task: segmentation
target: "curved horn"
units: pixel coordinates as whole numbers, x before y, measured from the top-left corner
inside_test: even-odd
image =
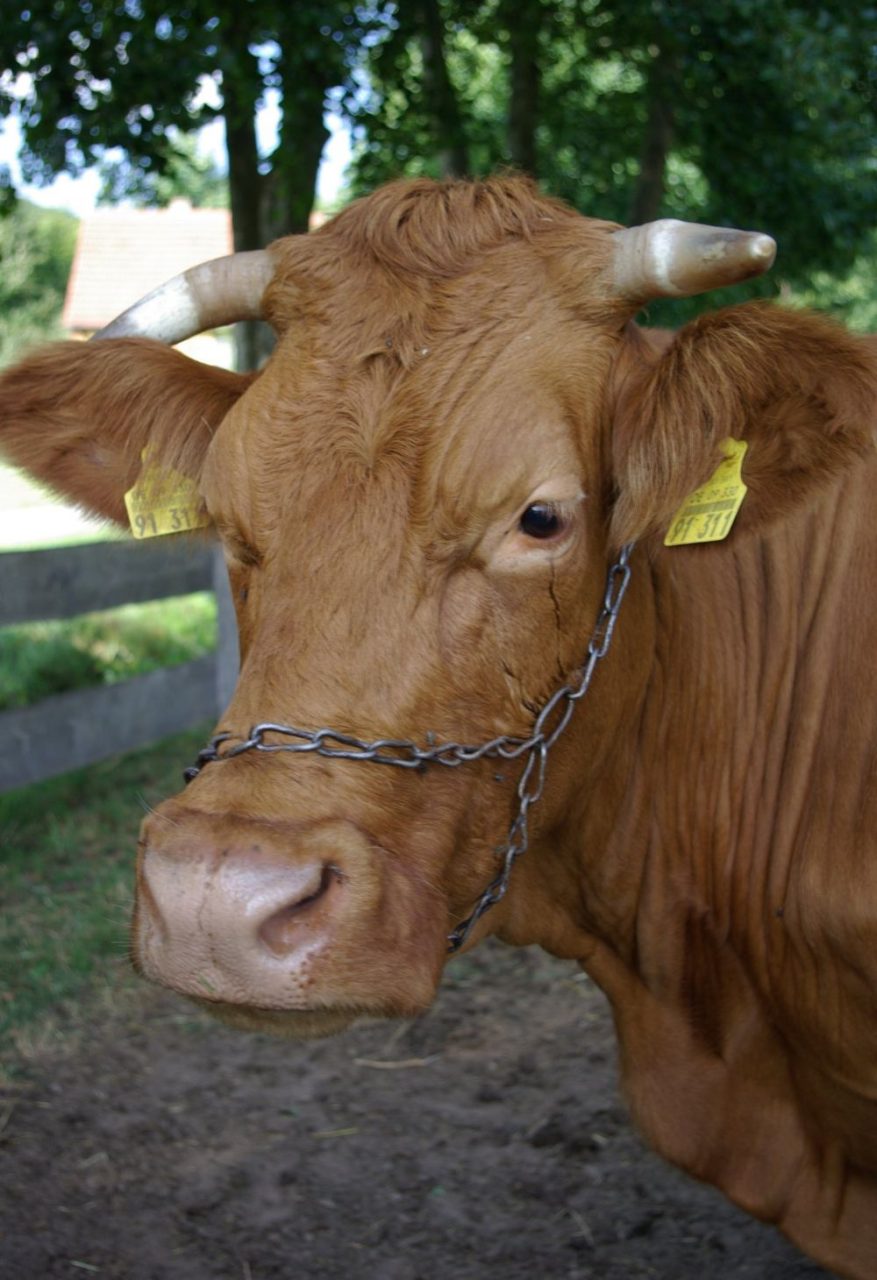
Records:
[[[766,234],[665,219],[615,232],[614,284],[617,292],[632,302],[641,303],[660,297],[684,297],[740,282],[763,273],[772,266],[776,251],[775,241]]]
[[[94,335],[97,339],[127,337],[149,337],[171,345],[212,328],[242,320],[260,319],[262,315],[262,297],[273,273],[273,264],[267,250],[238,253],[203,263],[188,270],[152,291]]]

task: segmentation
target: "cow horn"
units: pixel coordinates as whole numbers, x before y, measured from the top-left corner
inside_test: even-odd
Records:
[[[262,319],[262,296],[273,275],[273,264],[268,252],[260,251],[240,252],[203,263],[184,272],[149,293],[95,334],[94,338],[149,337],[170,345],[207,330],[238,321]]]
[[[615,232],[614,287],[621,296],[637,304],[661,297],[678,298],[737,283],[763,273],[772,266],[776,251],[775,241],[764,233],[716,227],[665,219]]]

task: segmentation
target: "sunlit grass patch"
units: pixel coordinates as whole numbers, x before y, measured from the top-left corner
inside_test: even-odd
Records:
[[[0,710],[31,704],[49,695],[91,685],[114,682],[193,659],[210,651],[216,644],[216,603],[212,593],[203,592],[183,597],[123,607],[109,611],[82,615],[70,620],[22,624],[0,630]]]
[[[179,790],[182,768],[189,763],[206,736],[206,725],[151,748],[0,796],[0,987],[0,1041],[8,1051],[22,1035],[34,1036],[43,1020],[70,1021],[106,982],[128,983],[127,936],[133,889],[135,847],[140,823],[148,806]]]

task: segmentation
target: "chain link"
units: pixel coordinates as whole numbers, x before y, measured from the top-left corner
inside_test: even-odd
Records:
[[[267,753],[314,753],[333,759],[368,761],[402,768],[424,770],[430,763],[452,768],[482,759],[526,760],[516,791],[518,806],[505,843],[496,850],[501,867],[470,913],[448,936],[449,954],[460,949],[483,914],[505,896],[515,861],[528,849],[528,810],[541,799],[545,784],[548,753],[568,725],[576,705],[588,691],[597,665],[609,651],[618,614],[630,579],[631,544],[623,545],[617,561],[609,568],[603,602],[578,680],[559,688],[539,711],[529,738],[502,735],[476,747],[453,742],[435,743],[429,733],[425,748],[410,740],[386,738],[368,742],[328,728],[309,730],[268,722],[257,723],[243,740],[226,731],[214,736],[183,775],[187,784],[209,763],[231,759],[251,750]],[[267,734],[293,741],[266,741]]]

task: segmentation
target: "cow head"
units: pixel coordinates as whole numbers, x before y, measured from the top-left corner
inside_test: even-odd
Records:
[[[693,325],[676,339],[648,339],[632,327],[631,316],[648,297],[689,293],[761,272],[773,258],[767,237],[666,224],[628,231],[581,217],[514,178],[483,184],[400,184],[369,196],[313,235],[282,240],[264,254],[222,266],[172,288],[171,322],[161,298],[148,301],[96,343],[55,347],[9,372],[0,387],[0,437],[13,458],[93,510],[123,522],[122,496],[137,477],[142,449],[196,481],[226,555],[239,624],[242,674],[219,728],[233,745],[257,722],[271,721],[357,736],[480,744],[499,735],[528,735],[539,707],[579,667],[600,606],[607,564],[623,540],[647,537],[715,466],[722,436],[772,429],[775,450],[800,489],[811,474],[802,452],[783,454],[784,404],[813,402],[806,374],[788,372],[783,321],[752,307]],[[144,822],[138,864],[133,949],[142,972],[244,1025],[310,1035],[335,1030],[358,1013],[411,1014],[430,1004],[446,956],[448,930],[466,914],[496,873],[496,850],[507,835],[521,763],[492,760],[416,771],[321,757],[249,752],[214,762]],[[511,891],[475,930],[580,957],[588,940],[575,835],[593,795],[614,815],[620,799],[612,790],[645,684],[653,619],[643,607],[621,622],[618,648],[551,758],[546,791],[531,821],[531,851],[515,870]],[[200,366],[151,338],[122,336],[147,329],[168,343],[199,327],[259,313],[277,331],[276,351],[259,375],[240,376]],[[756,512],[785,492],[779,463],[755,472]],[[836,467],[851,445],[837,408],[837,428],[820,461]]]

